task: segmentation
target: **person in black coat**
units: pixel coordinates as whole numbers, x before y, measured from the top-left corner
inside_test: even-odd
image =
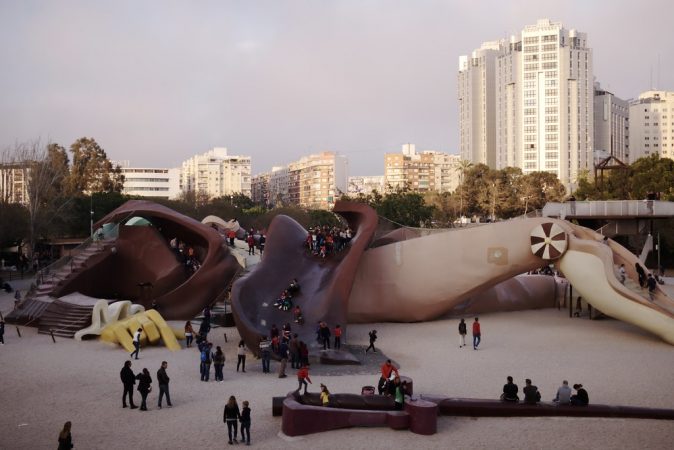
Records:
[[[503,392],[501,396],[501,400],[506,401],[515,402],[519,402],[518,390],[518,386],[513,383],[513,379],[510,375],[507,378],[507,383],[503,387]]]
[[[142,400],[140,408],[141,411],[147,411],[146,399],[148,395],[151,390],[152,379],[149,372],[147,368],[144,368],[142,372],[135,377],[139,380],[138,390],[141,394]]]
[[[238,443],[237,438],[238,422],[241,418],[240,410],[237,402],[235,396],[230,396],[229,400],[225,406],[223,416],[223,420],[226,424],[228,429],[228,444]]]
[[[579,406],[587,406],[589,403],[589,396],[586,390],[584,389],[582,384],[574,384],[573,387],[577,392],[576,395],[572,395],[570,399],[572,405]]]
[[[131,361],[127,360],[124,365],[120,372],[120,378],[124,386],[123,399],[123,408],[127,408],[126,397],[128,392],[129,404],[131,409],[136,409],[137,407],[133,401],[133,390],[135,383],[136,378],[135,375],[131,369]]]

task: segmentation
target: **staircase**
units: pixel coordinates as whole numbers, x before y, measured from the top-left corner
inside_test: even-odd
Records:
[[[115,244],[115,239],[111,238],[95,242],[88,240],[71,252],[75,256],[65,256],[42,270],[38,279],[39,285],[31,289],[24,300],[20,303],[19,307],[6,316],[7,322],[27,325],[40,321],[39,333],[43,330],[42,322],[44,314],[51,309],[52,322],[58,313],[64,317],[61,323],[65,324],[75,318],[67,319],[64,308],[74,308],[73,314],[77,316],[84,313],[79,310],[80,306],[67,302],[61,302],[61,306],[49,307],[58,301],[54,296],[56,290],[64,284],[69,278],[85,269],[89,258],[110,249]],[[88,323],[77,329],[84,328],[90,324],[92,305],[89,309]],[[54,323],[50,323],[44,327],[56,328]]]
[[[53,335],[62,337],[73,338],[76,332],[90,325],[93,308],[93,304],[89,305],[81,305],[57,299],[49,304],[40,317],[38,331],[39,334],[49,334],[53,331]]]

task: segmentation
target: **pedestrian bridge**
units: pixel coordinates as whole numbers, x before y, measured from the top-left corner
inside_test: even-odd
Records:
[[[552,217],[569,220],[572,219],[638,219],[657,218],[661,219],[674,217],[674,202],[651,200],[610,200],[606,201],[571,201],[563,203],[554,202],[550,202],[545,205],[542,212],[542,216],[547,217]]]

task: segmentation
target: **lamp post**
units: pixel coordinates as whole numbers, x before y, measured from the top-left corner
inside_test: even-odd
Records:
[[[93,192],[90,196],[90,237],[93,238],[93,220],[94,216],[93,205]]]

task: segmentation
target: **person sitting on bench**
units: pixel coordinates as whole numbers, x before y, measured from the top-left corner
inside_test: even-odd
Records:
[[[538,390],[537,386],[533,385],[530,379],[525,380],[526,385],[523,389],[524,396],[524,402],[530,404],[536,404],[540,401],[541,397],[540,393]]]
[[[573,387],[577,392],[577,395],[572,395],[570,400],[572,405],[577,406],[587,406],[589,403],[589,397],[587,391],[584,389],[582,384],[574,384]]]
[[[507,376],[507,383],[503,387],[503,392],[501,396],[501,401],[517,402],[519,401],[518,392],[518,387],[515,383],[514,385],[512,376]]]

